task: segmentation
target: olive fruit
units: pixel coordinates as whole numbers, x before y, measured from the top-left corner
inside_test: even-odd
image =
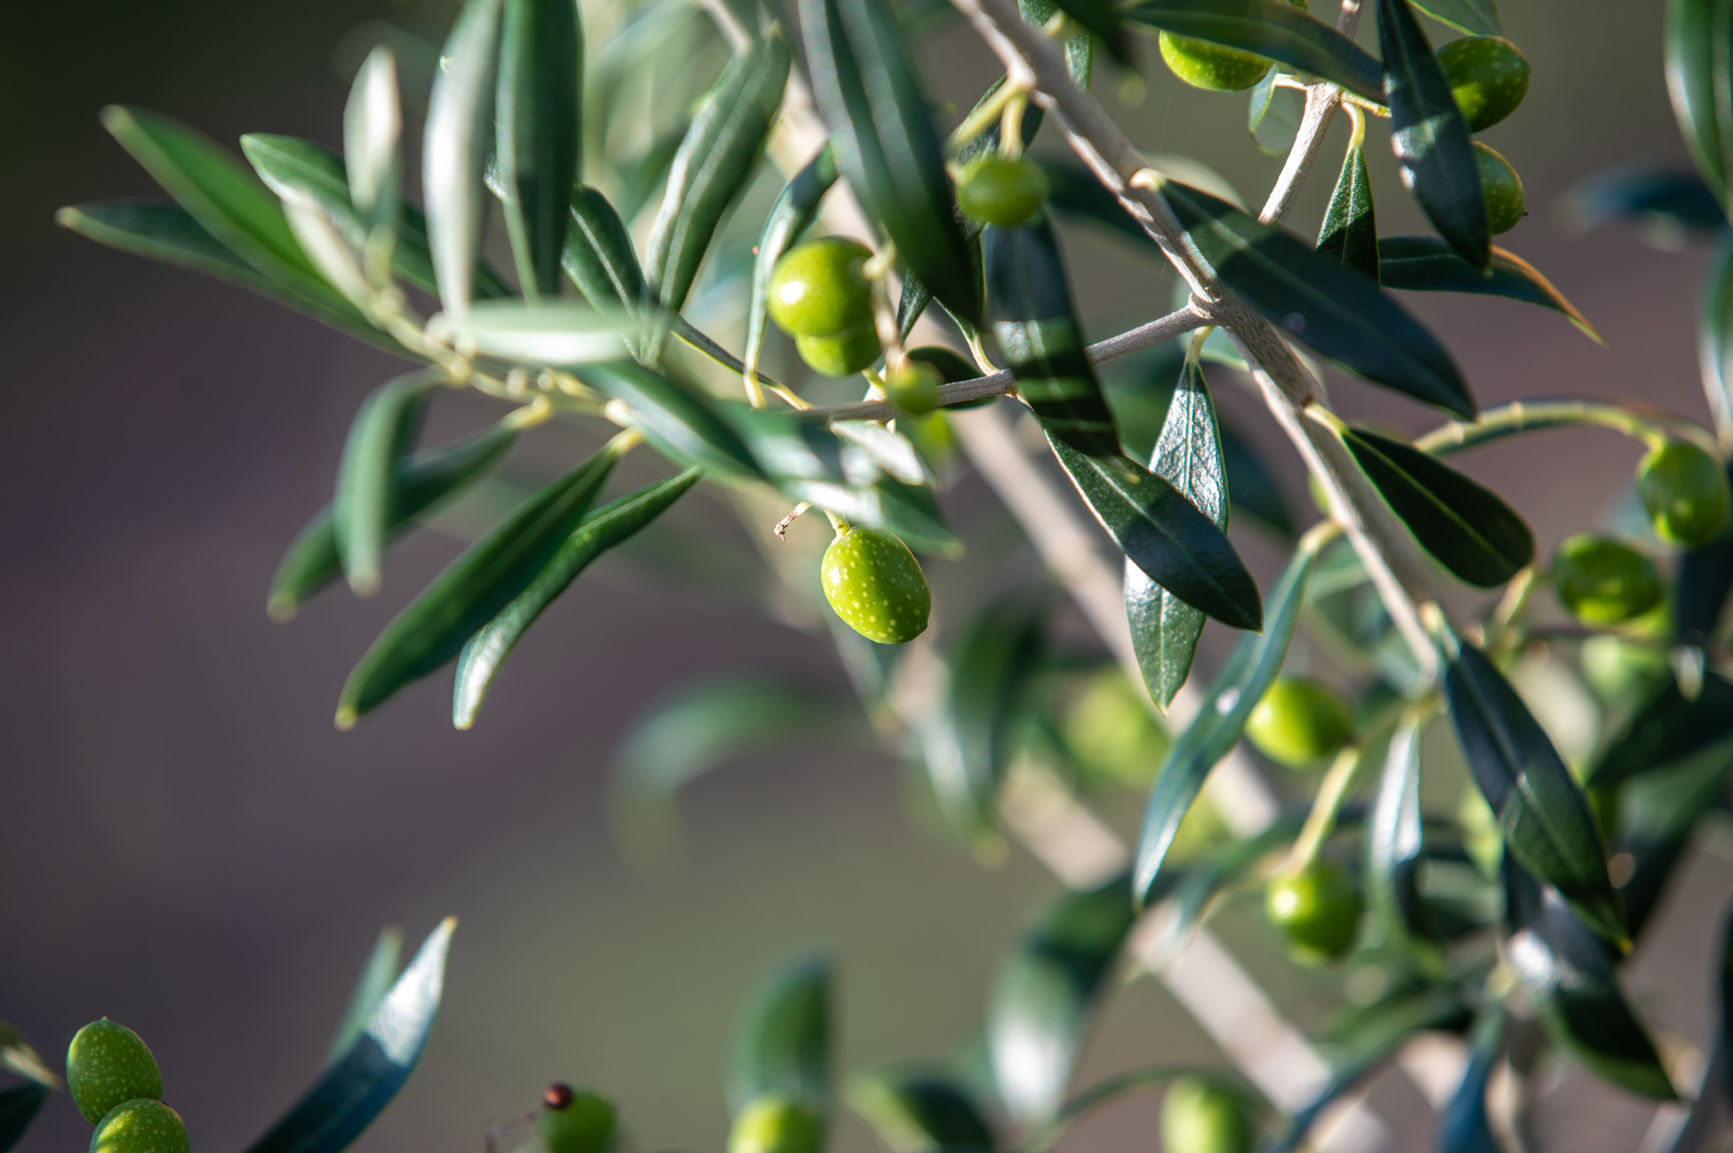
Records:
[[[610,1146],[615,1131],[616,1119],[614,1106],[608,1099],[588,1090],[572,1090],[564,1086],[555,1086],[566,1091],[556,1096],[551,1088],[547,1107],[537,1118],[537,1129],[543,1145],[549,1153],[601,1153]],[[564,1101],[562,1105],[555,1106],[554,1100]]]
[[[1278,677],[1252,711],[1246,725],[1246,734],[1256,747],[1268,757],[1291,768],[1308,768],[1334,755],[1353,736],[1354,722],[1348,702],[1332,688],[1307,677]]]
[[[1040,165],[1026,157],[1014,160],[991,152],[974,159],[963,171],[956,186],[959,206],[970,215],[995,226],[1009,227],[1021,224],[1035,214],[1046,200],[1050,190],[1049,180]]]
[[[911,361],[899,370],[886,374],[885,389],[889,402],[900,411],[914,415],[923,415],[932,411],[938,404],[942,379],[938,370],[927,364]]]
[[[1669,675],[1670,666],[1665,649],[1656,645],[1640,643],[1610,634],[1600,634],[1584,640],[1580,652],[1580,666],[1584,680],[1607,702],[1612,703],[1648,696],[1645,687]]]
[[[139,1099],[160,1100],[163,1090],[160,1070],[150,1050],[138,1035],[126,1027],[105,1017],[83,1027],[74,1035],[67,1052],[67,1078],[69,1093],[80,1112],[92,1125],[101,1122],[109,1112],[123,1103]]]
[[[1253,1120],[1241,1096],[1206,1078],[1188,1075],[1175,1081],[1164,1096],[1161,1118],[1162,1147],[1165,1153],[1250,1153],[1255,1139]]]
[[[1163,762],[1169,746],[1167,735],[1149,712],[1146,695],[1116,668],[1093,677],[1068,707],[1061,722],[1060,735],[1081,776],[1094,781],[1114,781],[1135,788],[1147,787]],[[1192,813],[1203,807],[1194,805]]]
[[[1587,533],[1572,536],[1560,544],[1551,563],[1554,586],[1561,603],[1575,616],[1587,625],[1600,626],[1626,621],[1651,609],[1661,600],[1663,590],[1659,573],[1651,559],[1619,541]]]
[[[185,1125],[176,1111],[156,1100],[140,1098],[120,1103],[99,1119],[89,1145],[89,1153],[189,1153],[190,1143]]]
[[[870,320],[865,324],[835,335],[819,336],[796,336],[796,347],[804,361],[814,370],[824,375],[839,377],[851,375],[871,366],[878,358],[881,348],[875,328]]]
[[[904,644],[921,634],[927,626],[931,604],[930,593],[923,571],[907,545],[891,534],[870,528],[850,527],[840,533],[827,548],[821,563],[821,578],[825,597],[841,619],[866,638],[882,644]]]
[[[1471,131],[1479,132],[1505,119],[1522,103],[1529,86],[1531,68],[1526,56],[1510,41],[1498,36],[1470,36],[1445,44],[1435,54]]]
[[[791,336],[827,337],[871,324],[871,289],[861,267],[872,254],[862,244],[840,237],[825,237],[799,244],[781,257],[774,268],[768,289],[767,309],[774,322]]]
[[[1164,31],[1159,36],[1159,46],[1162,57],[1172,71],[1183,81],[1195,87],[1215,91],[1240,91],[1256,85],[1268,72],[1273,63],[1268,58],[1200,39],[1182,36]]]
[[[1486,202],[1489,230],[1494,235],[1502,234],[1515,227],[1525,215],[1526,208],[1523,184],[1515,170],[1501,154],[1478,140],[1473,145]]]
[[[1362,907],[1361,896],[1351,880],[1341,869],[1325,861],[1317,861],[1298,872],[1285,873],[1272,880],[1266,891],[1266,914],[1270,923],[1282,931],[1299,957],[1304,960],[1334,960],[1346,954],[1354,943]]]
[[[1666,542],[1696,548],[1719,536],[1726,526],[1733,500],[1724,466],[1705,450],[1690,442],[1674,440],[1648,453],[1639,464],[1637,478],[1642,500],[1658,535]]]
[[[820,1123],[813,1111],[798,1103],[778,1096],[763,1096],[749,1103],[734,1120],[728,1139],[727,1153],[818,1153],[822,1135]]]

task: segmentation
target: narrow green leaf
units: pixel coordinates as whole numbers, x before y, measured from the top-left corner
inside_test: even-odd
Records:
[[[1685,551],[1680,558],[1672,592],[1675,639],[1683,643],[1703,647],[1719,622],[1733,588],[1733,533],[1726,533],[1707,544]]]
[[[1317,244],[1317,250],[1375,281],[1379,280],[1380,253],[1371,185],[1365,161],[1362,130],[1349,145],[1339,178],[1327,208]]]
[[[1098,995],[1117,958],[1135,918],[1127,876],[1122,875],[1094,889],[1060,897],[999,967],[988,1008],[987,1032],[999,1094],[1013,1116],[1024,1126],[1052,1120],[1066,1101],[1068,1086],[1081,1050]]]
[[[1275,60],[1301,72],[1313,74],[1380,104],[1385,100],[1384,66],[1331,26],[1283,0],[1143,0],[1125,12],[1125,19],[1184,36],[1214,42]]]
[[[1087,91],[1091,85],[1095,37],[1086,25],[1073,33],[1065,42],[1067,69],[1073,81],[1079,88]],[[1025,22],[1036,28],[1044,28],[1060,7],[1055,0],[1018,0],[1018,7]],[[1032,140],[1034,133],[1026,117],[1025,122],[1025,141]],[[993,142],[997,146],[996,135]]]
[[[1055,0],[1056,6],[1080,26],[1094,35],[1113,59],[1128,68],[1135,68],[1130,45],[1130,39],[1125,24],[1125,15],[1108,0]],[[1087,80],[1082,86],[1087,88]]]
[[[909,272],[930,288],[951,312],[977,324],[981,315],[980,290],[970,269],[968,246],[957,216],[940,141],[931,121],[928,102],[892,11],[882,0],[801,0],[799,10],[815,101],[829,129],[838,166],[871,216],[885,228]]]
[[[1129,559],[1153,581],[1188,604],[1235,628],[1260,629],[1263,615],[1256,585],[1222,530],[1169,483],[1122,458],[1104,459],[1079,454],[1048,434],[1055,453],[1094,514]]]
[[[1617,221],[1639,225],[1639,234],[1655,247],[1677,248],[1689,234],[1712,233],[1727,225],[1727,216],[1715,191],[1698,174],[1667,168],[1621,165],[1594,175],[1571,189],[1560,203],[1567,221],[1583,233]]]
[[[50,1089],[61,1089],[61,1079],[45,1064],[39,1054],[20,1031],[8,1023],[0,1020],[0,1068],[38,1083]]]
[[[1725,209],[1729,202],[1729,170],[1733,165],[1733,61],[1724,47],[1733,39],[1733,8],[1721,0],[1669,0],[1666,13],[1665,66],[1668,89],[1676,119],[1698,169]]]
[[[1272,593],[1262,632],[1243,637],[1209,689],[1204,706],[1170,749],[1147,802],[1137,845],[1133,890],[1140,904],[1148,900],[1179,826],[1200,792],[1207,775],[1238,741],[1251,712],[1279,673],[1305,600],[1306,585],[1317,554],[1317,538],[1304,538]]]
[[[1082,332],[1077,322],[1055,232],[1044,219],[1013,228],[988,227],[984,232],[987,286],[994,333],[1007,364],[1017,382],[1019,396],[1031,407],[1047,433],[1077,452],[1094,457],[1118,458],[1121,450],[1112,415],[1094,368],[1087,356]]]
[[[1733,736],[1733,681],[1712,672],[1706,674],[1698,694],[1687,699],[1673,678],[1633,716],[1622,733],[1605,748],[1585,776],[1585,785],[1609,791],[1639,776],[1676,767],[1682,761]]]
[[[373,228],[386,227],[394,232],[400,215],[402,110],[395,56],[390,46],[381,43],[373,48],[354,77],[344,114],[344,157],[348,199]]]
[[[47,1086],[40,1084],[28,1084],[0,1091],[0,1153],[8,1153],[22,1138],[48,1097],[49,1091]]]
[[[744,361],[749,370],[756,371],[766,329],[769,283],[776,264],[787,250],[791,248],[816,216],[824,196],[834,184],[838,175],[833,149],[828,140],[785,186],[773,204],[763,226],[755,253],[752,284],[749,298]]]
[[[1405,719],[1390,741],[1377,791],[1374,797],[1365,842],[1368,903],[1377,922],[1383,929],[1386,943],[1398,945],[1414,936],[1425,936],[1425,912],[1419,892],[1419,873],[1424,845],[1419,792],[1420,748],[1424,730],[1424,721]]]
[[[1702,819],[1715,813],[1733,769],[1733,740],[1726,739],[1691,751],[1671,763],[1627,781],[1617,792],[1620,813],[1621,851],[1631,853],[1634,864],[1619,889],[1626,906],[1627,923],[1632,939],[1638,939],[1666,894],[1669,879],[1683,860]]]
[[[620,402],[630,417],[633,425],[663,453],[682,465],[696,465],[717,473],[763,478],[765,474],[740,434],[718,414],[723,406],[694,388],[628,361],[612,361],[579,366],[575,373],[586,383]]]
[[[1481,588],[1498,587],[1534,560],[1534,537],[1523,519],[1497,495],[1419,449],[1362,429],[1344,428],[1340,434],[1359,466],[1425,549],[1459,579]]]
[[[1415,7],[1432,18],[1467,35],[1502,35],[1503,31],[1495,0],[1417,0]]]
[[[1385,288],[1415,291],[1448,291],[1500,296],[1539,305],[1561,313],[1596,343],[1606,343],[1597,330],[1544,275],[1517,255],[1494,245],[1490,251],[1490,269],[1483,273],[1458,256],[1443,240],[1429,236],[1385,237],[1378,242],[1379,273]]]
[[[1408,0],[1378,0],[1380,47],[1387,71],[1385,100],[1391,111],[1392,142],[1402,180],[1440,235],[1473,267],[1484,270],[1489,264],[1490,234],[1486,204],[1468,125],[1455,101],[1452,89]]]
[[[449,313],[466,311],[473,297],[473,281],[487,215],[486,192],[483,178],[493,134],[496,72],[503,0],[467,0],[445,42],[430,96],[423,146],[423,195],[427,211],[430,252],[441,303]]]
[[[623,219],[630,221],[636,219],[669,172],[674,159],[687,136],[689,125],[680,124],[657,137],[636,157],[620,166],[618,173],[618,207]]]
[[[1497,669],[1474,647],[1463,642],[1446,668],[1445,693],[1458,737],[1479,788],[1498,819],[1509,854],[1523,867],[1562,892],[1601,936],[1617,943],[1625,938],[1622,906],[1608,876],[1605,850],[1586,798],[1543,730]]]
[[[1476,413],[1468,388],[1446,348],[1380,288],[1289,234],[1197,189],[1162,179],[1159,190],[1210,269],[1247,303],[1293,336],[1351,372],[1470,419]]]
[[[760,984],[733,1029],[727,1075],[727,1096],[731,1112],[737,1113],[753,1100],[771,1094],[802,1103],[823,1118],[828,1118],[833,1095],[831,1017],[833,965],[822,953],[799,956],[773,970]]]
[[[587,301],[598,309],[622,308],[628,311],[641,308],[645,294],[644,279],[628,229],[606,197],[592,187],[580,186],[574,190],[570,205],[570,217],[562,258],[562,267]]]
[[[337,727],[347,729],[405,685],[432,672],[457,655],[468,638],[506,607],[535,579],[585,513],[606,481],[621,450],[611,445],[531,497],[448,566],[415,600],[394,618],[352,671],[339,696]]]
[[[342,1153],[388,1105],[418,1064],[433,1026],[442,995],[445,965],[455,918],[448,918],[428,937],[352,1045],[266,1133],[246,1149],[245,1153]]]
[[[1468,1065],[1456,1089],[1439,1115],[1438,1153],[1500,1153],[1501,1146],[1492,1131],[1486,1097],[1489,1080],[1498,1058],[1503,1053],[1506,1019],[1502,1006],[1489,1010],[1477,1029]]]
[[[941,1074],[892,1070],[859,1075],[851,1081],[848,1092],[848,1105],[867,1122],[891,1153],[990,1153],[995,1147],[994,1137],[979,1107],[961,1087]]]
[[[504,661],[533,622],[600,555],[625,541],[668,509],[700,479],[702,470],[692,468],[611,502],[586,515],[527,587],[467,641],[460,654],[454,688],[453,727],[469,729]]]
[[[863,420],[859,421],[835,421],[828,426],[836,437],[856,449],[875,468],[905,485],[934,485],[936,481],[926,463],[908,437],[881,423]],[[845,473],[849,471],[849,462],[844,462]]]
[[[778,34],[758,41],[732,60],[694,120],[675,157],[662,204],[651,235],[645,263],[652,295],[668,312],[679,312],[726,210],[748,183],[780,104],[791,61],[788,48]]]
[[[1277,83],[1283,73],[1273,67],[1250,91],[1247,113],[1247,129],[1258,149],[1267,156],[1284,156],[1291,150],[1304,117],[1305,98],[1299,91]]]
[[[1188,359],[1169,401],[1166,417],[1150,462],[1149,471],[1167,482],[1225,533],[1229,523],[1229,499],[1222,448],[1210,394],[1199,363]],[[1129,558],[1125,564],[1124,595],[1134,648],[1147,688],[1164,710],[1187,679],[1206,615],[1156,583]]]
[[[511,194],[503,201],[506,226],[516,260],[519,280],[529,295],[557,296],[570,202],[581,156],[581,106],[583,43],[577,4],[570,0],[503,0],[496,96],[496,151],[502,178]]]
[[[360,596],[371,596],[380,586],[383,555],[392,523],[397,464],[413,446],[428,393],[444,379],[443,373],[431,370],[409,374],[387,383],[369,395],[351,425],[339,470],[333,509],[338,556],[352,589]]]
[[[631,342],[641,338],[651,322],[619,309],[604,310],[572,302],[503,300],[479,302],[462,311],[437,313],[426,325],[430,335],[470,343],[479,353],[536,366],[572,366],[624,358]]]
[[[327,1064],[340,1059],[363,1033],[398,976],[403,939],[402,930],[395,926],[386,926],[380,933],[352,993],[350,1001],[335,1033],[327,1057]]]
[[[1705,393],[1717,430],[1724,436],[1733,435],[1733,235],[1724,231],[1711,258],[1699,300],[1698,332],[1699,358]]]

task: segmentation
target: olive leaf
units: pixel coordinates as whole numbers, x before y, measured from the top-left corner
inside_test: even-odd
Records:
[[[521,284],[529,296],[557,296],[571,198],[581,158],[583,36],[576,4],[569,0],[504,0],[499,37],[499,56],[495,106],[495,149],[501,180],[510,194],[503,199],[505,221]]]
[[[1507,1017],[1501,1006],[1487,1010],[1483,1020],[1477,1026],[1468,1064],[1457,1087],[1439,1114],[1438,1129],[1438,1153],[1500,1153],[1501,1145],[1493,1134],[1486,1098],[1489,1079],[1503,1049]]]
[[[4,1021],[0,1021],[0,1069],[34,1081],[50,1089],[62,1088],[60,1079],[45,1063],[35,1049],[17,1028]]]
[[[1614,789],[1640,775],[1672,768],[1700,751],[1733,737],[1733,681],[1712,672],[1706,674],[1696,696],[1687,698],[1681,691],[1675,679],[1669,678],[1659,692],[1637,711],[1620,734],[1602,750],[1585,777],[1585,785],[1600,789]]]
[[[0,1092],[0,1153],[8,1153],[21,1140],[50,1094],[47,1085],[35,1083],[11,1088]]]
[[[1294,337],[1354,373],[1461,416],[1472,417],[1475,409],[1466,384],[1446,348],[1379,287],[1289,234],[1197,189],[1161,178],[1159,191],[1210,270],[1246,302]]]
[[[473,284],[487,213],[484,173],[493,136],[496,73],[503,0],[467,0],[445,42],[432,88],[424,133],[422,186],[428,221],[429,250],[442,305],[450,314],[466,311],[474,294]]]
[[[992,1132],[980,1108],[962,1087],[940,1073],[910,1070],[887,1070],[858,1075],[848,1084],[847,1104],[867,1122],[892,1153],[990,1153],[996,1146]]]
[[[1414,6],[1430,17],[1466,35],[1502,35],[1503,31],[1495,0],[1415,0]]]
[[[1383,286],[1393,290],[1459,292],[1500,296],[1542,306],[1560,313],[1597,343],[1606,344],[1600,333],[1545,276],[1523,259],[1495,245],[1490,250],[1490,267],[1483,272],[1464,260],[1439,238],[1428,236],[1387,237],[1378,241],[1378,265]]]
[[[759,1097],[774,1095],[802,1103],[822,1118],[829,1117],[833,1092],[831,1020],[833,965],[823,954],[806,954],[784,963],[763,979],[733,1028],[728,1066],[727,1095],[731,1111],[736,1112]]]
[[[446,959],[456,918],[448,918],[428,937],[345,1053],[329,1064],[322,1075],[281,1119],[246,1149],[244,1153],[342,1153],[386,1107],[414,1070],[425,1048],[441,1000]]]
[[[1388,943],[1400,943],[1412,937],[1429,935],[1419,889],[1419,874],[1424,846],[1420,801],[1420,747],[1424,729],[1424,717],[1405,718],[1391,739],[1371,810],[1365,843],[1368,904]]]
[[[1377,233],[1374,202],[1364,155],[1364,128],[1360,127],[1348,147],[1340,175],[1327,208],[1316,247],[1319,252],[1332,257],[1347,267],[1377,281],[1380,277],[1380,248]]]
[[[1091,890],[1066,895],[1053,904],[998,968],[987,1013],[987,1038],[1000,1097],[1012,1115],[1025,1126],[1053,1120],[1066,1100],[1068,1087],[1098,995],[1119,954],[1135,918],[1127,876],[1121,875]]]
[[[1146,804],[1136,850],[1132,889],[1140,903],[1147,901],[1181,822],[1198,796],[1210,771],[1238,742],[1250,713],[1279,673],[1304,604],[1306,587],[1319,547],[1320,537],[1303,538],[1272,593],[1262,632],[1244,635],[1212,684],[1202,708],[1171,747]]]
[[[504,300],[478,302],[461,312],[442,312],[429,319],[426,330],[435,338],[468,343],[482,354],[535,366],[570,366],[622,359],[633,341],[640,339],[655,322],[643,313],[633,314],[617,308],[602,309],[573,302]]]
[[[1362,470],[1426,550],[1457,577],[1476,587],[1491,588],[1505,583],[1534,560],[1534,536],[1522,518],[1496,494],[1420,450],[1364,429],[1343,427],[1340,435]]]
[[[625,541],[667,510],[701,478],[701,470],[694,468],[633,492],[586,514],[534,579],[505,607],[466,641],[459,656],[454,688],[453,726],[461,730],[470,728],[500,668],[524,633],[595,559]]]
[[[1380,104],[1385,99],[1383,65],[1334,28],[1285,0],[1142,0],[1124,12],[1124,19],[1183,36],[1204,40],[1272,59],[1300,72],[1313,74]]]
[[[1675,637],[1683,643],[1702,646],[1718,624],[1733,588],[1733,533],[1726,533],[1706,544],[1685,551],[1681,556],[1672,592]]]
[[[638,430],[663,453],[680,464],[704,467],[707,471],[760,478],[765,475],[741,436],[718,413],[720,405],[697,389],[630,362],[617,360],[577,366],[575,372],[584,382],[619,401]]]
[[[591,187],[579,186],[573,190],[569,208],[570,216],[560,265],[586,300],[597,309],[623,309],[631,311],[642,307],[645,290],[644,280],[628,228],[605,196]]]
[[[1613,222],[1635,223],[1657,248],[1663,239],[1671,247],[1681,235],[1714,233],[1727,224],[1727,216],[1715,191],[1698,174],[1674,169],[1622,164],[1586,179],[1567,192],[1560,205],[1566,223],[1585,233]]]
[[[789,180],[772,205],[763,225],[755,252],[752,283],[747,303],[747,330],[743,360],[749,371],[755,371],[761,354],[767,319],[769,283],[777,262],[796,241],[816,216],[823,199],[838,177],[834,149],[827,141],[813,157]]]
[[[1699,170],[1725,209],[1729,203],[1729,170],[1733,165],[1733,101],[1728,100],[1728,88],[1733,82],[1733,63],[1723,49],[1733,35],[1733,10],[1718,0],[1671,0],[1667,6],[1665,36],[1665,64],[1668,89],[1677,122]]]
[[[1628,931],[1635,940],[1659,905],[1671,874],[1683,858],[1701,818],[1715,810],[1733,767],[1733,742],[1726,739],[1696,749],[1627,781],[1616,793],[1620,810],[1621,850],[1632,855],[1633,864],[1619,891],[1626,904]]]
[[[1091,84],[1094,46],[1096,37],[1092,33],[1089,25],[1074,15],[1074,19],[1082,26],[1067,37],[1064,44],[1068,74],[1080,89],[1088,90]],[[1061,7],[1055,0],[1017,0],[1020,13],[1025,22],[1036,28],[1044,28]],[[1026,142],[1034,137],[1027,118],[1024,122]]]
[[[1271,69],[1251,90],[1247,113],[1247,129],[1258,149],[1267,156],[1284,156],[1291,150],[1304,117],[1305,98],[1301,93],[1278,82],[1282,74],[1278,69]]]
[[[1126,16],[1109,0],[1054,0],[1055,6],[1097,39],[1112,58],[1127,68],[1135,68],[1130,48],[1129,38],[1125,25]],[[1088,88],[1087,72],[1080,86]]]
[[[327,1053],[327,1064],[340,1059],[362,1034],[398,977],[403,939],[402,931],[397,926],[389,925],[381,930],[374,947],[363,967]]]
[[[1392,143],[1402,180],[1438,232],[1461,257],[1478,270],[1488,267],[1490,238],[1487,207],[1469,129],[1442,68],[1407,0],[1378,0],[1380,46],[1386,69],[1384,98],[1391,111]]]
[[[371,596],[380,586],[383,555],[392,523],[397,462],[412,448],[429,391],[444,380],[443,372],[423,371],[397,378],[371,393],[352,422],[340,466],[332,512],[338,557],[352,589],[360,596]]]
[[[1733,233],[1724,232],[1717,243],[1707,271],[1700,297],[1698,321],[1700,363],[1706,398],[1717,429],[1724,436],[1733,435]]]
[[[1151,457],[1150,472],[1166,481],[1225,532],[1229,518],[1229,492],[1225,476],[1224,456],[1209,390],[1199,363],[1188,357],[1168,404],[1166,417]],[[1124,595],[1133,645],[1146,684],[1155,701],[1165,709],[1187,679],[1206,615],[1155,582],[1129,558],[1124,567]]]
[[[354,77],[344,113],[344,161],[348,198],[371,229],[387,228],[394,236],[400,215],[402,110],[395,55],[387,44],[375,45]]]

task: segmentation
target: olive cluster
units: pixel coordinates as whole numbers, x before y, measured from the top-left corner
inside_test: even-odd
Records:
[[[162,1102],[163,1088],[159,1067],[151,1051],[135,1032],[105,1017],[78,1030],[68,1048],[66,1070],[69,1093],[81,1114],[95,1126],[89,1147],[90,1153],[190,1153],[189,1135],[179,1113]]]

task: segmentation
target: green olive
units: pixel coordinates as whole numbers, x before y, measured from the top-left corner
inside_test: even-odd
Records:
[[[878,359],[881,347],[875,328],[869,320],[866,324],[833,336],[796,336],[797,350],[805,362],[815,371],[828,376],[839,377],[851,375],[869,367]]]
[[[1046,201],[1050,190],[1049,179],[1039,164],[1025,157],[1015,160],[990,152],[972,161],[961,174],[957,188],[958,203],[965,213],[996,226],[1009,227],[1019,225],[1036,213]]]
[[[1182,36],[1164,31],[1159,36],[1159,46],[1162,57],[1172,71],[1184,82],[1198,88],[1214,91],[1240,91],[1254,86],[1267,74],[1273,62],[1268,58],[1200,39]]]
[[[89,1145],[89,1153],[189,1153],[190,1143],[185,1125],[177,1112],[159,1101],[148,1099],[135,1099],[118,1104],[98,1121]]]
[[[567,1091],[557,1096],[564,1104],[557,1107],[551,1102],[537,1119],[537,1129],[547,1153],[602,1153],[611,1145],[616,1125],[615,1108],[609,1100],[589,1090]]]
[[[1306,677],[1278,677],[1253,710],[1246,723],[1246,735],[1260,751],[1272,759],[1291,768],[1310,768],[1336,754],[1354,733],[1353,713],[1347,701],[1332,688]]]
[[[765,1096],[752,1101],[735,1118],[728,1139],[727,1153],[818,1153],[822,1143],[822,1129],[818,1118],[811,1110],[796,1102],[778,1096]]]
[[[1064,712],[1059,732],[1081,776],[1088,780],[1113,781],[1135,788],[1148,787],[1162,763],[1169,746],[1168,736],[1152,716],[1145,693],[1116,668],[1093,677]]]
[[[102,1121],[109,1112],[123,1103],[139,1099],[161,1100],[163,1089],[159,1067],[150,1050],[138,1035],[126,1027],[105,1017],[80,1028],[69,1045],[67,1056],[67,1078],[69,1093],[80,1112],[92,1125]]]
[[[1586,638],[1581,647],[1580,664],[1584,679],[1607,703],[1616,703],[1647,695],[1644,691],[1646,686],[1658,684],[1669,675],[1670,666],[1664,647],[1640,643],[1609,633]]]
[[[1490,233],[1497,235],[1508,231],[1520,223],[1527,210],[1522,180],[1503,156],[1482,142],[1475,141],[1473,145],[1486,201]]]
[[[1554,555],[1551,568],[1556,594],[1568,610],[1586,625],[1601,626],[1626,621],[1652,609],[1662,599],[1663,591],[1660,575],[1651,559],[1619,541],[1587,533],[1571,537],[1561,543]]]
[[[904,644],[924,632],[931,609],[930,591],[919,563],[903,541],[892,535],[872,528],[852,527],[839,534],[828,547],[821,561],[821,580],[826,599],[842,620],[868,639],[884,644]]]
[[[980,378],[984,374],[972,361],[950,349],[940,346],[921,346],[908,350],[907,355],[910,360],[926,363],[939,371],[942,380],[946,383],[953,383]],[[991,403],[997,398],[991,396],[946,406],[950,411],[978,407]]]
[[[871,324],[871,288],[861,269],[872,253],[859,243],[840,237],[825,237],[801,243],[783,255],[775,266],[769,283],[767,305],[770,317],[790,336],[825,337]]]
[[[1642,501],[1661,540],[1690,548],[1705,544],[1720,535],[1726,527],[1733,499],[1724,466],[1707,451],[1688,441],[1674,440],[1648,453],[1639,464],[1637,479]]]
[[[1479,132],[1505,119],[1520,105],[1528,90],[1531,70],[1526,56],[1510,41],[1498,36],[1470,36],[1446,44],[1435,53],[1471,131]]]
[[[1175,1081],[1164,1096],[1161,1118],[1162,1147],[1165,1153],[1251,1153],[1256,1136],[1253,1120],[1241,1095],[1203,1077],[1187,1076]]]
[[[1318,861],[1297,873],[1285,873],[1272,880],[1266,891],[1266,912],[1269,922],[1284,933],[1297,956],[1306,961],[1334,960],[1344,956],[1353,946],[1362,909],[1361,895],[1347,874],[1328,862]]]
[[[939,402],[942,379],[938,370],[929,365],[913,360],[900,369],[885,376],[885,390],[889,402],[902,412],[918,416],[932,412]]]

